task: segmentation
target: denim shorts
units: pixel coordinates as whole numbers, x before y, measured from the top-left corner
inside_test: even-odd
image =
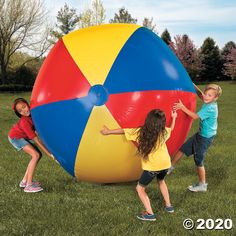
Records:
[[[198,134],[200,133],[196,133],[185,142],[180,149],[180,151],[184,153],[187,156],[194,155],[194,159],[196,166],[200,166],[199,167],[203,166],[206,153],[208,149],[213,142],[215,136],[213,136],[209,138],[204,137],[200,135]]]
[[[31,145],[35,147],[36,146],[34,142],[33,141],[33,140],[21,138],[19,139],[13,138],[13,139],[8,136],[8,139],[9,141],[17,151],[19,151],[25,146],[30,144]]]
[[[164,169],[166,170],[156,171],[150,171],[144,170],[138,182],[138,184],[145,187],[146,186],[156,177],[157,180],[163,180],[167,173],[168,169]]]

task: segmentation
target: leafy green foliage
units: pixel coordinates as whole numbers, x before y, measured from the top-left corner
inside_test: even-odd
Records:
[[[179,35],[175,36],[173,41],[169,42],[169,46],[179,59],[180,60],[187,71],[192,80],[195,81],[198,79],[199,74],[204,68],[199,58],[199,52],[191,39],[186,34],[184,35]]]
[[[212,81],[219,80],[222,76],[222,72],[223,64],[221,58],[219,49],[217,45],[215,45],[215,41],[211,38],[209,37],[205,39],[201,48],[200,55],[201,61],[204,67],[201,71],[200,76],[203,81]]]
[[[123,7],[121,8],[120,8],[118,13],[115,13],[114,18],[109,21],[111,23],[128,23],[135,24],[137,23],[137,19],[133,18],[129,12]]]
[[[48,37],[49,31],[47,25],[45,25],[47,15],[41,0],[0,0],[0,71],[1,75],[0,79],[0,83],[4,84],[8,84],[8,75],[10,63],[12,60],[12,58],[17,51],[22,51],[24,50],[33,54],[34,58],[38,58],[42,56],[49,48]],[[27,62],[25,60],[18,61],[23,65]]]
[[[233,57],[232,59],[229,58],[233,56],[229,56],[232,52],[233,47],[235,50],[236,48],[236,44],[232,41],[230,41],[225,44],[226,45],[222,48],[221,52],[222,60],[224,65],[223,70],[223,75],[222,79],[226,80],[229,79],[233,78],[232,74],[235,74],[233,73],[227,73],[227,71],[230,71],[235,69],[235,65],[232,64],[230,65],[229,61],[232,61]],[[230,67],[233,66],[232,68]]]
[[[233,80],[236,80],[236,48],[231,48],[231,50],[227,56],[226,55],[225,60],[226,62],[224,64],[224,73],[228,76]]]
[[[155,33],[158,34],[157,30],[156,29],[156,24],[153,23],[153,17],[151,18],[145,17],[143,21],[143,26],[149,29]]]
[[[57,19],[56,28],[59,30],[51,30],[51,33],[52,39],[49,40],[53,43],[55,43],[55,41],[59,39],[64,35],[65,35],[74,30],[79,21],[79,17],[76,12],[76,9],[72,8],[70,8],[65,2],[65,5],[58,11],[57,15]]]
[[[224,45],[224,46],[221,51],[221,55],[224,57],[228,55],[231,51],[232,48],[236,48],[236,46],[235,42],[231,41],[230,41],[228,42]]]
[[[169,45],[171,41],[171,37],[169,31],[166,29],[165,29],[162,34],[161,37],[164,42],[168,45]]]
[[[17,68],[15,72],[11,73],[9,73],[9,83],[14,84],[28,85],[32,87],[35,81],[36,75],[30,68],[25,66],[20,66],[22,67]]]
[[[92,3],[92,7],[85,10],[80,15],[80,27],[83,28],[91,26],[100,25],[104,23],[105,19],[105,9],[104,9],[102,1],[98,0],[93,0]]]
[[[3,84],[5,85],[0,85],[0,91],[3,92],[19,92],[28,91],[32,91],[33,86],[32,85],[16,84]]]

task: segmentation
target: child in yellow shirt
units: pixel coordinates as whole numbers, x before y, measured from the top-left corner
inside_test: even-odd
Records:
[[[138,182],[136,189],[138,193],[139,197],[145,208],[145,212],[137,216],[138,219],[148,221],[156,221],[156,216],[153,212],[150,201],[147,194],[145,190],[149,183],[155,178],[157,178],[161,192],[165,202],[165,210],[171,213],[175,211],[170,202],[168,189],[164,179],[168,169],[171,165],[170,157],[167,149],[166,142],[170,136],[171,132],[174,128],[175,124],[175,120],[177,116],[177,112],[172,112],[172,120],[170,128],[165,127],[166,123],[166,118],[164,112],[158,109],[154,109],[148,113],[144,124],[142,127],[134,129],[124,129],[120,128],[116,129],[110,129],[105,126],[101,131],[102,135],[119,134],[125,134],[126,139],[129,140],[136,141],[138,144],[138,152],[141,156],[142,166],[143,172]]]

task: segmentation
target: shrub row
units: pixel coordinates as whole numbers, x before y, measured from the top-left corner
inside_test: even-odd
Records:
[[[3,92],[21,92],[32,91],[33,86],[31,85],[15,84],[6,84],[4,85],[0,85],[0,91]]]

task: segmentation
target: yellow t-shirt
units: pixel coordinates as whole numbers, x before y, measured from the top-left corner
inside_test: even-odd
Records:
[[[148,159],[147,160],[143,158],[141,159],[142,161],[142,168],[143,170],[152,171],[158,171],[170,168],[171,166],[171,162],[167,147],[165,142],[167,141],[170,136],[171,132],[171,129],[166,127],[166,136],[164,142],[163,142],[154,150],[148,155]],[[125,136],[127,140],[137,141],[138,133],[138,132],[140,128],[135,128],[131,129],[124,129]]]

